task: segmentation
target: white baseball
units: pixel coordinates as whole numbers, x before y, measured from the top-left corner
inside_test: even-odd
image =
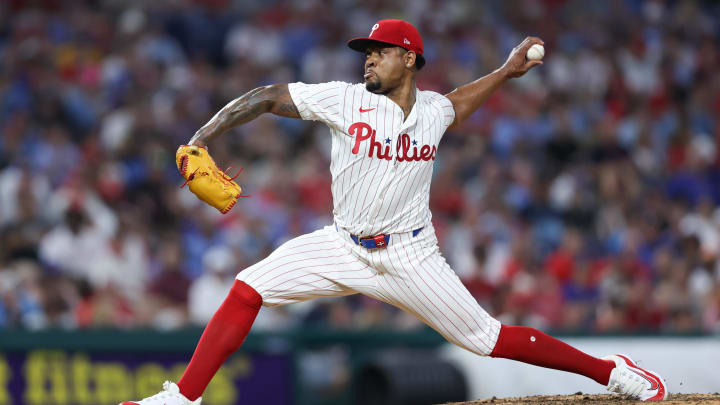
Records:
[[[538,44],[533,44],[528,50],[526,55],[526,59],[529,60],[539,60],[543,58],[545,53],[544,48],[542,45]]]

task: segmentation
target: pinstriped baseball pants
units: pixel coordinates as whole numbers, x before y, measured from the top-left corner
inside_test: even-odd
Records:
[[[474,299],[440,253],[433,227],[429,225],[413,238],[412,232],[392,235],[387,248],[370,250],[354,244],[346,231],[327,225],[323,229],[289,240],[263,260],[240,272],[236,278],[253,287],[262,297],[264,306],[284,305],[320,297],[343,296],[360,293],[395,306],[412,314],[437,331],[452,343],[480,355],[489,355],[496,343],[501,323],[489,315]]]

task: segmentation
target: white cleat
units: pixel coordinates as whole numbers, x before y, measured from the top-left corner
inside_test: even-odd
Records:
[[[201,397],[193,401],[188,400],[185,396],[181,394],[178,386],[174,383],[166,380],[163,384],[163,390],[159,393],[139,401],[129,401],[123,402],[118,405],[200,405],[202,399]]]
[[[616,366],[611,372],[607,388],[609,391],[625,395],[645,401],[660,401],[665,400],[668,396],[668,392],[666,383],[658,373],[640,368],[628,356],[619,354],[603,357],[604,360],[611,360],[615,362]]]

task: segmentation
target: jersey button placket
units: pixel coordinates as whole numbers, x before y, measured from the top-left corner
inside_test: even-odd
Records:
[[[379,188],[379,196],[372,205],[370,210],[368,210],[368,214],[366,222],[366,229],[370,227],[373,222],[373,218],[376,218],[383,204],[385,195],[394,175],[396,169],[396,165],[390,165],[389,169],[392,173],[383,176],[381,184]]]
[[[391,152],[393,155],[392,164],[387,166],[390,172],[382,176],[382,180],[379,186],[379,196],[368,211],[368,215],[366,221],[366,230],[376,222],[373,220],[378,214],[383,204],[385,196],[393,178],[394,178],[398,163],[396,155],[396,149],[392,148],[396,146],[397,141],[399,138],[399,130],[402,126],[402,110],[397,113],[399,119],[395,122],[400,122],[400,124],[392,128],[393,137],[388,137],[391,141]]]
[[[398,112],[398,120],[395,122],[400,122],[397,126],[393,128],[393,133],[394,137],[392,145],[394,146],[393,152],[394,156],[393,161],[393,168],[396,168],[399,163],[397,156],[398,147],[397,143],[399,142],[401,138],[400,133],[403,126],[402,117],[402,112]]]

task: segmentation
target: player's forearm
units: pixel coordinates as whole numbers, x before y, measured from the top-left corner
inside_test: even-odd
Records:
[[[534,45],[544,45],[543,41],[539,38],[535,37],[528,37],[513,49],[503,66],[491,73],[473,82],[463,86],[446,95],[452,103],[455,110],[455,119],[451,126],[451,128],[463,122],[479,108],[490,96],[497,88],[510,78],[521,77],[528,71],[535,66],[541,65],[542,61],[535,57],[527,60],[528,50]]]
[[[263,114],[269,112],[278,115],[289,117],[299,117],[297,109],[292,101],[286,84],[276,84],[257,88],[230,102],[217,113],[211,120],[198,130],[188,144],[195,144],[203,146],[216,137],[225,133],[233,128],[251,121]]]
[[[218,112],[215,116],[196,132],[189,142],[190,145],[197,144],[202,146],[206,144],[214,138],[225,133],[231,129],[237,126],[251,121],[269,110],[269,101],[267,97],[262,97],[266,87],[263,87],[254,89],[229,103]]]
[[[479,79],[458,88],[446,95],[451,101],[455,110],[455,119],[453,126],[463,122],[473,114],[493,93],[498,88],[510,78],[504,69],[500,68],[489,74]]]

